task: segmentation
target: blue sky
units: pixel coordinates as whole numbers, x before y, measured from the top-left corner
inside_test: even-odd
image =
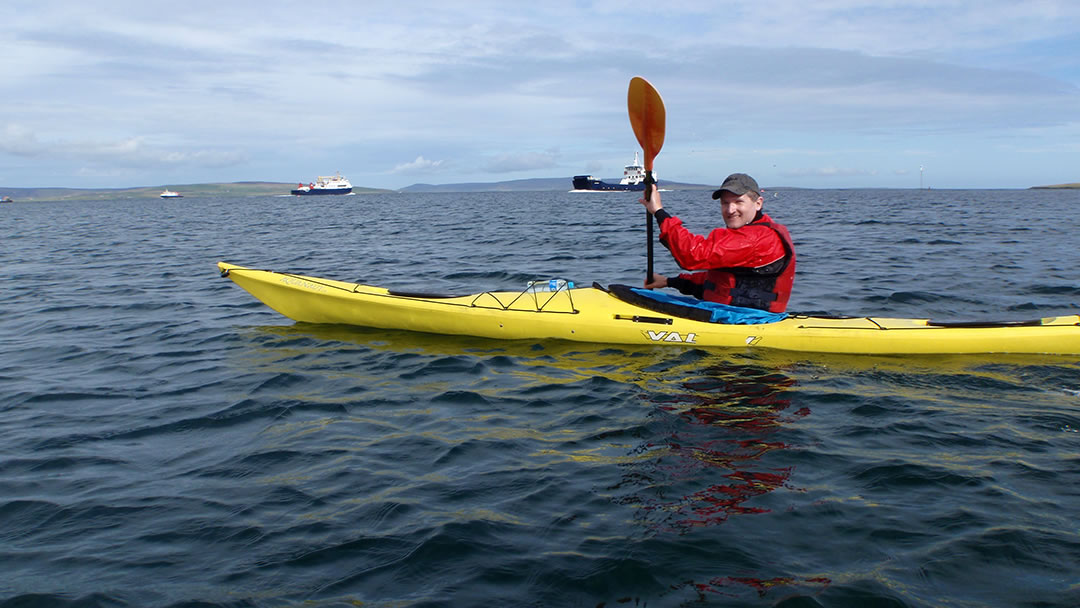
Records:
[[[766,187],[920,187],[953,188],[1015,188],[1080,181],[1080,7],[1076,0],[926,0],[589,1],[330,2],[105,0],[85,3],[47,0],[6,0],[0,7],[0,186],[119,187],[247,180],[297,182],[339,171],[358,186],[398,189],[414,183],[484,182],[588,173],[616,177],[638,148],[625,111],[629,78],[643,75],[661,92],[667,111],[667,138],[655,165],[660,178],[715,185],[731,172],[749,172]]]

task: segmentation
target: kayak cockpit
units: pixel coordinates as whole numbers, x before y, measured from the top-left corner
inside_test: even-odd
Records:
[[[622,301],[651,311],[686,319],[707,323],[731,325],[753,325],[775,323],[783,320],[788,317],[787,313],[778,313],[702,300],[687,296],[677,296],[662,292],[612,283],[605,291]]]

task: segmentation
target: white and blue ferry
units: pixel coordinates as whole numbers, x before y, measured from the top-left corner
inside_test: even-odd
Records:
[[[624,175],[618,184],[611,184],[595,178],[591,175],[579,175],[573,177],[573,192],[606,191],[644,191],[646,174],[644,166],[640,164],[637,153],[635,152],[634,161],[624,167]]]
[[[304,195],[333,195],[350,194],[353,188],[349,180],[337,173],[334,177],[318,176],[315,181],[306,185],[300,183],[296,189],[291,190],[291,194],[299,196]]]

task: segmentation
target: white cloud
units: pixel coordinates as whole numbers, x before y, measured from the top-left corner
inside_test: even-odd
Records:
[[[413,162],[398,164],[392,169],[391,173],[420,173],[440,168],[444,162],[443,160],[431,160],[425,159],[422,155],[417,157]]]
[[[56,159],[74,159],[84,163],[108,164],[112,163],[127,167],[165,164],[198,167],[215,167],[236,165],[247,160],[246,153],[233,149],[191,149],[175,150],[166,145],[148,144],[146,137],[138,136],[112,140],[87,140],[59,139],[44,141],[33,131],[23,125],[7,124],[0,139],[0,151],[23,157],[46,157]]]
[[[483,168],[493,173],[504,173],[542,169],[552,169],[558,166],[559,153],[556,149],[542,152],[525,152],[500,154],[491,159]]]
[[[342,168],[357,183],[391,188],[386,176],[437,174],[453,166],[462,181],[549,176],[566,166],[602,173],[613,169],[586,164],[636,147],[624,113],[629,76],[643,74],[659,87],[669,110],[665,176],[697,182],[717,169],[691,150],[735,148],[740,162],[762,163],[757,139],[770,139],[771,149],[784,149],[784,137],[802,140],[791,149],[825,157],[854,137],[869,138],[898,157],[931,136],[961,139],[1012,132],[1030,150],[1039,130],[1051,149],[1080,106],[1080,2],[1049,0],[1017,4],[1011,0],[822,0],[723,1],[677,0],[660,5],[642,0],[544,3],[512,6],[496,0],[477,0],[458,6],[405,0],[313,5],[195,0],[176,7],[116,0],[83,7],[56,0],[13,0],[0,6],[7,33],[0,61],[0,114],[7,122],[0,154],[38,160],[22,170],[28,177],[53,180],[75,171],[63,163],[40,162],[44,155],[90,164],[138,165],[149,176],[156,165],[172,179],[185,166],[192,182],[208,179],[199,167],[235,167],[254,179],[274,179],[282,173],[320,174],[326,165]],[[418,149],[447,160],[393,163]],[[323,20],[330,14],[336,27],[316,30],[296,26]],[[788,166],[813,166],[793,158],[786,153]]]
[[[856,168],[828,167],[820,167],[818,168],[799,168],[782,170],[778,174],[784,177],[802,178],[805,177],[817,178],[822,177],[844,177],[869,176],[876,175],[877,171]]]
[[[38,141],[35,133],[24,125],[10,123],[5,126],[3,134],[0,138],[0,151],[16,156],[31,157],[44,153],[45,147]]]

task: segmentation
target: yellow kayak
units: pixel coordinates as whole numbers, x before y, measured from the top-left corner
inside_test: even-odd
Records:
[[[508,340],[554,339],[603,344],[655,344],[686,347],[770,349],[805,352],[864,354],[1080,354],[1080,314],[1011,322],[936,323],[929,320],[868,317],[831,317],[792,315],[778,322],[749,325],[720,324],[682,317],[637,301],[625,301],[615,289],[558,287],[555,291],[484,292],[461,296],[400,292],[378,287],[294,274],[247,268],[222,262],[217,265],[222,274],[282,315],[299,322],[348,325]]]

